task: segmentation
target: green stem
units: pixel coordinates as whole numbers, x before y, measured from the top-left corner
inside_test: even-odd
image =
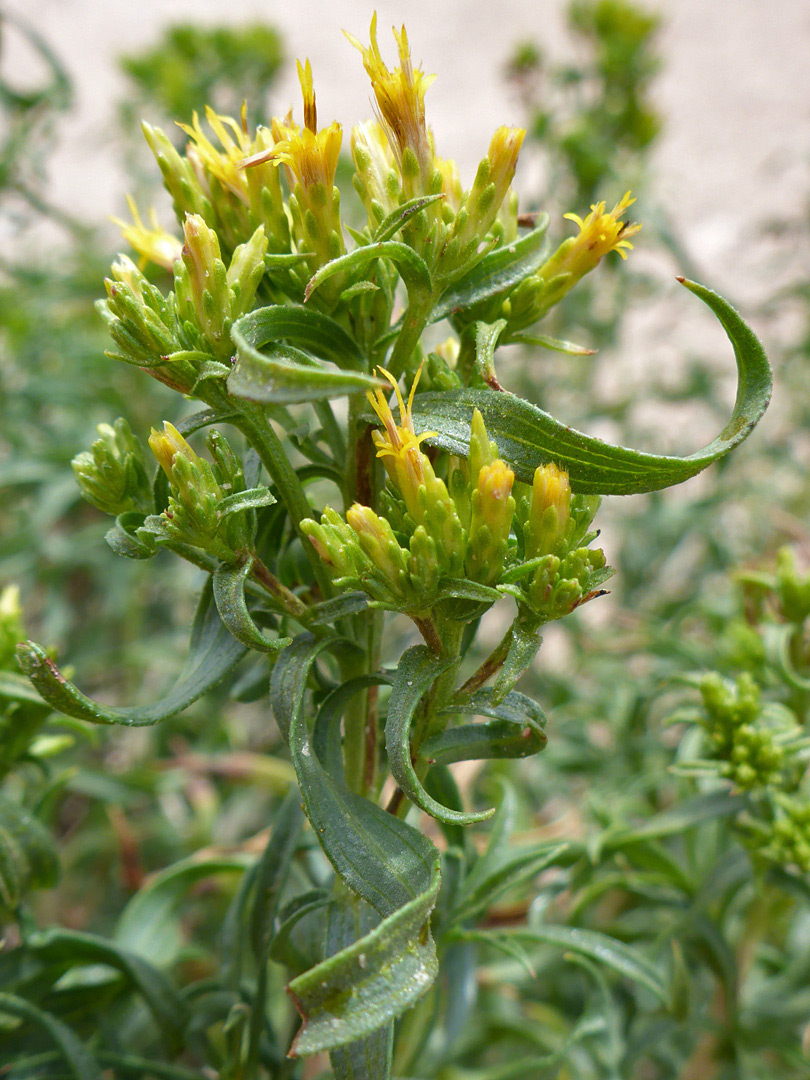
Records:
[[[252,556],[251,577],[268,592],[287,613],[301,623],[306,624],[310,608],[297,596],[277,579],[254,552]]]
[[[248,439],[260,458],[271,479],[277,487],[307,557],[311,564],[315,578],[324,597],[332,596],[332,585],[325,567],[306,536],[301,532],[301,520],[313,516],[313,510],[307,499],[302,485],[279,439],[265,415],[261,405],[245,402],[234,419],[234,423]]]
[[[503,665],[507,656],[512,637],[512,631],[510,627],[494,650],[457,692],[454,696],[455,700],[461,701],[470,696],[483,686]]]
[[[467,328],[460,336],[460,348],[456,363],[456,371],[465,387],[469,385],[475,368],[476,351],[475,347],[474,334],[471,328]]]
[[[410,302],[403,318],[403,324],[388,362],[388,370],[397,380],[406,368],[412,354],[420,340],[431,312],[435,304],[433,292],[423,298],[414,299]]]

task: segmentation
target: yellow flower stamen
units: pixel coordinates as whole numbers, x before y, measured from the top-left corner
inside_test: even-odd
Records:
[[[244,159],[252,155],[261,158],[266,152],[263,140],[267,133],[261,127],[252,140],[247,131],[245,105],[242,111],[241,124],[231,117],[217,114],[210,106],[206,106],[205,114],[208,124],[221,143],[222,149],[218,149],[203,131],[198,114],[194,112],[191,126],[182,123],[178,125],[192,140],[194,153],[205,170],[247,205],[249,201],[247,181],[241,169]]]
[[[566,213],[564,217],[575,222],[580,227],[580,234],[575,239],[575,246],[578,251],[587,251],[589,260],[595,264],[608,252],[616,250],[623,259],[627,258],[626,251],[631,250],[633,246],[629,241],[629,237],[639,232],[642,226],[637,223],[628,223],[621,220],[622,215],[635,201],[629,190],[609,213],[605,212],[605,201],[591,205],[591,213],[583,220],[578,214]]]
[[[297,61],[297,68],[304,106],[304,129],[293,121],[291,113],[283,120],[274,117],[272,121],[272,133],[276,145],[241,160],[239,168],[246,169],[269,161],[277,165],[284,164],[289,168],[291,186],[296,180],[306,192],[312,191],[317,185],[322,185],[327,194],[331,194],[342,140],[342,126],[335,122],[319,132],[317,128],[317,111],[311,66],[308,59],[304,65]]]
[[[386,369],[378,368],[379,373],[393,386],[400,413],[400,424],[396,423],[390,406],[383,391],[368,392],[367,397],[385,430],[372,432],[372,438],[377,449],[377,457],[382,458],[386,471],[405,501],[406,507],[415,521],[420,521],[422,516],[418,494],[419,488],[432,482],[435,478],[431,463],[419,446],[425,440],[438,434],[431,430],[417,435],[413,428],[412,405],[421,372],[421,365],[415,376],[406,404],[395,378]]]
[[[144,224],[134,200],[131,196],[127,196],[127,204],[133,219],[132,224],[117,218],[110,219],[121,229],[123,238],[140,256],[139,266],[143,268],[150,261],[171,271],[176,260],[181,256],[182,242],[159,225],[154,208],[149,209],[149,226]]]

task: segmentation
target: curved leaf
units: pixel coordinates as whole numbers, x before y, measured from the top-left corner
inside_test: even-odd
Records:
[[[428,267],[418,254],[409,246],[400,242],[387,240],[382,242],[377,242],[358,248],[325,264],[310,280],[305,290],[305,300],[326,280],[339,273],[356,270],[380,258],[386,258],[394,262],[406,287],[411,302],[415,296],[429,297],[432,293],[433,285]]]
[[[169,718],[187,707],[222,679],[246,653],[246,647],[234,638],[223,623],[213,602],[211,587],[206,587],[201,596],[192,629],[189,655],[185,670],[171,691],[159,701],[150,705],[126,707],[107,706],[90,699],[69,682],[40,646],[30,641],[19,645],[17,655],[23,670],[42,697],[53,708],[70,716],[97,723],[133,726],[147,726]]]
[[[461,311],[510,289],[539,268],[545,260],[545,234],[549,220],[548,214],[543,214],[538,219],[538,224],[533,231],[510,244],[501,246],[486,254],[476,266],[453,285],[442,297],[431,316],[432,321],[436,321],[457,311]]]
[[[694,476],[742,442],[763,415],[769,401],[772,387],[771,371],[761,344],[734,309],[717,294],[695,282],[682,282],[716,314],[733,345],[738,369],[738,390],[732,415],[721,433],[702,450],[685,457],[645,453],[607,443],[566,426],[537,407],[513,395],[478,389],[467,389],[419,394],[414,400],[413,417],[416,434],[430,430],[439,432],[430,442],[461,456],[468,454],[471,414],[476,407],[481,411],[490,436],[497,442],[500,454],[520,479],[529,482],[538,466],[552,461],[568,470],[573,491],[585,493],[628,494],[652,491],[678,484]]]
[[[362,372],[365,361],[355,342],[340,325],[322,313],[296,305],[272,305],[249,313],[235,322],[231,329],[231,337],[237,351],[237,362],[228,379],[228,389],[235,396],[263,402],[290,403],[324,399],[376,388],[379,384],[375,378]],[[335,362],[340,370],[324,367],[316,356]]]
[[[72,1031],[60,1020],[23,999],[11,994],[0,992],[0,1012],[33,1022],[41,1027],[46,1031],[58,1048],[76,1080],[102,1080],[102,1072],[94,1057],[79,1041]]]
[[[247,605],[245,594],[245,584],[250,574],[253,562],[252,558],[248,558],[243,564],[220,564],[213,576],[213,594],[217,609],[224,624],[235,639],[248,648],[260,652],[275,652],[283,649],[291,643],[292,639],[288,637],[271,639],[266,638],[255,624]]]
[[[293,980],[287,987],[305,1021],[290,1053],[303,1056],[361,1040],[405,1010],[432,984],[437,972],[437,961],[428,921],[441,884],[438,852],[426,837],[377,805],[339,786],[322,766],[314,750],[302,709],[308,673],[324,644],[305,633],[279,658],[289,670],[281,683],[285,698],[280,709],[289,715],[289,743],[308,818],[327,857],[344,882],[382,918],[381,923],[354,943]]]
[[[422,698],[437,677],[447,670],[452,662],[450,658],[438,656],[425,646],[419,645],[406,650],[399,662],[389,702],[385,729],[387,753],[391,772],[401,789],[416,806],[440,820],[447,823],[464,824],[485,820],[494,813],[494,809],[478,812],[460,812],[444,806],[433,798],[425,789],[416,773],[411,756],[410,736],[412,720]]]
[[[478,691],[459,706],[450,706],[440,711],[448,715],[464,714],[494,717],[494,722],[453,727],[423,744],[420,754],[440,764],[449,764],[457,761],[499,758],[520,758],[533,755],[545,747],[547,738],[543,729],[546,717],[539,705],[528,696],[513,691],[497,702],[493,689]]]

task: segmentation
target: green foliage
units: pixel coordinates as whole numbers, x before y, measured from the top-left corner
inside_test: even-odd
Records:
[[[281,39],[276,30],[264,23],[254,23],[238,28],[197,26],[190,23],[171,26],[152,50],[123,57],[120,65],[131,82],[133,91],[122,110],[125,123],[137,121],[146,109],[157,109],[160,116],[190,122],[194,111],[201,111],[206,102],[219,111],[237,111],[243,99],[250,103],[252,121],[261,123],[267,120],[263,109],[267,90],[277,74],[283,58]]]
[[[545,221],[521,226],[509,184],[521,138],[510,128],[498,132],[467,196],[395,110],[420,101],[421,71],[404,91],[370,49],[363,54],[398,154],[367,125],[353,138],[357,185],[368,217],[360,230],[343,227],[334,188],[335,128],[315,131],[310,83],[302,70],[306,129],[277,119],[273,138],[213,116],[211,143],[191,128],[191,156],[151,127],[146,136],[177,209],[180,236],[126,227],[138,255],[165,258],[154,275],[119,255],[102,305],[116,349],[89,383],[121,396],[127,421],[108,422],[73,465],[86,500],[114,519],[106,543],[159,594],[139,661],[164,651],[167,690],[109,677],[85,695],[47,649],[26,643],[0,679],[0,890],[11,928],[0,962],[0,1054],[12,1076],[145,1077],[297,1080],[314,1067],[339,1078],[467,1080],[804,1075],[799,1036],[806,1012],[807,798],[805,794],[808,580],[791,557],[743,575],[743,618],[730,600],[666,598],[667,574],[649,563],[700,529],[724,530],[724,490],[735,493],[737,449],[767,407],[771,373],[759,342],[728,303],[701,285],[686,283],[723,324],[735,353],[740,385],[730,421],[717,410],[718,438],[689,458],[639,452],[628,413],[620,414],[623,446],[599,442],[501,387],[495,366],[506,343],[577,350],[533,322],[559,320],[563,295],[583,295],[592,228],[609,237],[607,259],[631,227],[603,209],[549,255]],[[710,467],[704,496],[673,510],[667,496],[650,495],[619,545],[617,587],[628,602],[605,634],[576,613],[610,575],[591,527],[601,495],[658,491]],[[573,16],[594,35],[606,84],[642,52],[654,24],[619,4],[576,5]],[[22,623],[15,592],[0,601],[0,657],[9,666]],[[193,624],[184,668],[167,645],[173,621]],[[194,618],[172,579],[185,561],[200,598]],[[84,636],[59,651],[93,685]],[[594,395],[579,402],[585,430],[602,414]],[[168,403],[171,389],[203,405],[193,416]],[[141,439],[168,414],[148,441],[158,465],[150,482]],[[452,342],[436,348],[430,326],[446,319]],[[64,877],[52,895],[56,864],[50,833],[58,835]],[[50,463],[49,482],[92,433]],[[74,543],[98,559],[100,532]],[[265,159],[278,141],[283,168]]]

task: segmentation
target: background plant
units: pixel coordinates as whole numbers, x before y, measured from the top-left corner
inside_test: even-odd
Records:
[[[536,1015],[531,1012],[533,988],[543,984],[525,977],[516,1011],[511,1015],[499,1020],[499,1011],[502,1007],[503,995],[494,989],[485,996],[482,1006],[476,1013],[476,1021],[468,1023],[468,1032],[482,1032],[481,1043],[474,1045],[458,1046],[453,1052],[434,1050],[433,1067],[423,1058],[424,1075],[429,1075],[432,1067],[449,1069],[455,1067],[448,1063],[453,1060],[466,1063],[468,1068],[481,1061],[481,1055],[485,1046],[490,1061],[514,1059],[518,1055],[521,1068],[543,1068],[553,1073],[567,1067],[582,1071],[589,1068],[597,1075],[603,1074],[605,1069],[618,1067],[605,1061],[606,1043],[602,1034],[604,1027],[599,1027],[607,1013],[607,1007],[598,997],[595,981],[593,995],[584,993],[582,981],[560,978],[565,969],[559,955],[552,952],[545,963],[553,978],[545,981],[561,988],[555,1003],[560,1018],[557,1030],[564,1031],[578,1005],[589,999],[596,1002],[597,1015],[579,1029],[575,1039],[567,1041],[563,1035],[554,1048],[558,1063],[547,1059],[545,1065],[533,1064],[527,1056],[526,1030],[537,1029]],[[637,746],[638,729],[634,731],[628,730],[627,740],[628,758],[626,762],[627,773],[622,773],[618,767],[615,771],[602,768],[601,775],[606,785],[614,783],[616,791],[625,783],[627,777],[643,777],[643,784],[650,792],[662,782],[662,774],[651,769],[656,753],[656,734],[652,733],[649,742],[640,755]],[[559,775],[563,784],[568,782],[565,776],[574,776],[574,756],[588,749],[588,739],[575,737],[569,742],[568,736],[558,731],[547,754],[554,753],[559,749],[563,758],[569,750],[571,754],[567,775],[563,770]],[[564,693],[570,700],[575,697],[571,690],[571,680],[553,680],[546,676],[544,700],[564,698],[559,702],[563,707],[554,714],[564,723],[566,713]],[[637,956],[643,955],[644,949],[653,949],[654,943],[647,930],[636,928],[634,936],[626,927],[627,920],[615,922],[620,940],[634,941]],[[618,1014],[620,1018],[613,1026],[613,1054],[627,1054],[626,1044],[621,1042],[628,1030],[629,1014],[625,1011]],[[544,802],[547,788],[535,788],[527,792],[527,801],[524,807],[520,790],[517,813],[524,823],[530,820],[528,808],[538,801],[537,792],[542,789]],[[598,789],[600,774],[596,757],[591,753],[585,753],[575,770],[580,773],[582,760],[592,761],[588,785]],[[650,800],[625,804],[623,808],[629,815],[643,818],[650,813]],[[501,970],[495,965],[492,969],[497,980],[492,987],[504,985],[500,980],[516,981],[515,972],[509,967]],[[600,912],[593,913],[585,906],[581,909],[593,920],[591,924],[610,930],[611,925]],[[554,1024],[547,1023],[542,1037],[546,1044],[538,1050],[538,1056],[548,1055]],[[613,982],[610,987],[614,1001],[622,1001],[627,986]],[[574,708],[586,717],[591,706],[584,694],[578,702],[573,700]],[[549,890],[526,887],[525,896],[538,896],[538,905],[542,903],[542,898],[549,895]],[[590,862],[593,845],[585,861],[579,865],[585,881],[591,878]],[[593,681],[598,682],[599,667],[591,667],[595,662],[592,654],[586,658],[586,667],[590,667]],[[538,1004],[541,1009],[545,1007],[544,1019],[551,1016],[541,996]],[[577,921],[575,913],[567,916],[568,925],[575,926]],[[614,677],[621,668],[620,662],[609,669]],[[611,715],[602,702],[598,715]],[[659,797],[665,804],[667,797],[665,784]],[[636,716],[636,724],[644,723],[643,712]],[[484,787],[479,796],[493,794]],[[445,1064],[439,1065],[441,1053],[445,1053]],[[538,966],[540,960],[533,955],[531,962]],[[632,838],[628,843],[628,850],[634,851]],[[478,1022],[484,1017],[489,1018],[484,1026]],[[606,670],[610,658],[606,658],[602,671]],[[585,690],[588,684],[580,682],[580,689]],[[564,1061],[574,1062],[567,1066],[558,1064]],[[680,1045],[674,1054],[676,1059],[681,1050]],[[503,919],[505,913],[501,912],[495,918]],[[527,1024],[526,1019],[532,1020],[534,1014],[534,1023]],[[559,767],[559,757],[553,763]],[[707,816],[707,820],[711,826],[711,817]],[[573,733],[570,726],[565,731]],[[553,774],[550,762],[549,771]],[[425,1012],[431,1007],[426,1005]]]

